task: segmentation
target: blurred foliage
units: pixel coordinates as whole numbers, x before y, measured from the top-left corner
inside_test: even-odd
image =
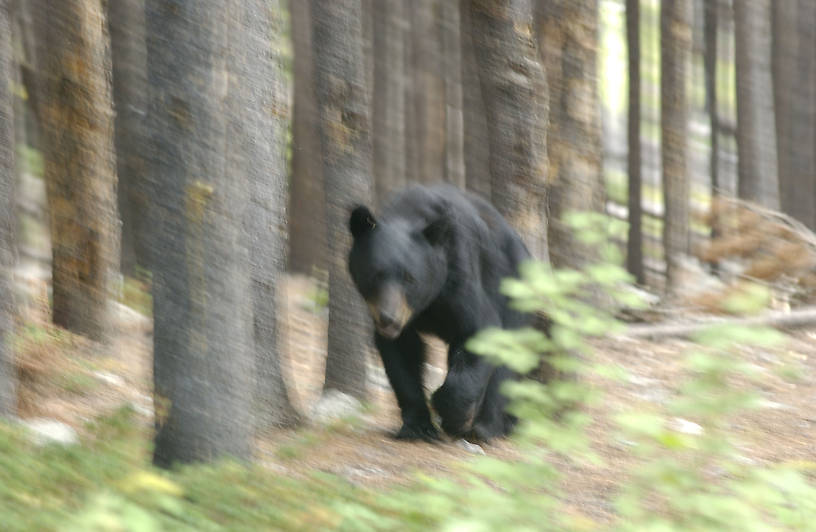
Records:
[[[517,331],[485,330],[470,341],[470,349],[527,373],[544,362],[562,377],[545,384],[528,377],[504,387],[521,422],[513,438],[520,452],[512,461],[489,456],[454,465],[450,475],[419,474],[410,485],[384,490],[365,489],[325,474],[291,478],[260,467],[229,462],[181,467],[168,473],[149,466],[148,430],[126,409],[91,426],[81,445],[70,447],[34,447],[16,427],[0,427],[0,512],[4,530],[355,530],[755,530],[808,530],[816,528],[816,488],[806,475],[815,463],[763,465],[742,458],[731,426],[735,416],[763,406],[754,384],[762,376],[739,357],[738,346],[769,347],[782,345],[786,338],[775,330],[718,325],[699,334],[683,361],[684,377],[666,403],[624,408],[614,415],[615,429],[609,437],[623,443],[621,459],[633,464],[627,475],[615,479],[618,488],[611,522],[598,522],[569,505],[563,487],[576,467],[595,467],[603,463],[587,433],[603,398],[596,381],[615,381],[626,376],[621,369],[596,362],[591,340],[620,330],[622,326],[606,309],[586,302],[585,293],[600,289],[621,305],[636,306],[640,303],[627,288],[630,278],[619,266],[619,251],[609,240],[626,227],[595,214],[575,214],[568,217],[579,239],[596,247],[601,261],[580,271],[554,270],[537,263],[526,264],[519,279],[506,281],[502,288],[516,307],[531,312],[546,312],[552,323],[549,336],[531,328]],[[277,460],[298,461],[326,435],[307,428],[292,444],[278,449]],[[723,303],[730,311],[756,312],[766,304],[768,294],[758,287]]]

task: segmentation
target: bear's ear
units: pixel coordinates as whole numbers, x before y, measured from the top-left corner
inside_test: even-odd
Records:
[[[356,206],[351,213],[349,223],[349,227],[353,237],[357,238],[374,229],[377,224],[376,220],[370,210],[365,206]]]

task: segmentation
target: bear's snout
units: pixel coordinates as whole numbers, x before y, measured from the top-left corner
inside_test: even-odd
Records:
[[[404,291],[396,283],[388,283],[381,291],[376,299],[367,303],[376,327],[379,334],[388,339],[398,338],[412,316],[412,311],[407,302]]]

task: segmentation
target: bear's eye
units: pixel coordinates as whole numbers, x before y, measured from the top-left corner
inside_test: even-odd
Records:
[[[406,284],[413,284],[415,281],[414,277],[408,272],[404,270],[403,275],[403,279]]]

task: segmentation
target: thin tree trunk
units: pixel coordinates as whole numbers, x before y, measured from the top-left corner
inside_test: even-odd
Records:
[[[284,46],[283,0],[244,0],[243,16],[238,31],[240,38],[235,44],[234,83],[229,86],[233,95],[228,136],[232,146],[229,153],[231,167],[242,169],[249,181],[250,200],[245,211],[245,226],[251,265],[255,362],[257,369],[256,399],[259,428],[264,429],[274,426],[291,426],[299,423],[299,416],[290,401],[282,373],[277,319],[278,281],[286,265],[287,233],[287,181],[286,144],[290,113],[289,88],[283,68],[283,59],[279,52]]]
[[[324,389],[335,389],[359,398],[365,395],[367,351],[370,337],[364,328],[368,321],[361,301],[347,272],[346,256],[351,244],[351,236],[348,229],[349,207],[355,204],[369,204],[373,196],[373,186],[371,178],[371,153],[368,108],[365,87],[360,0],[312,0],[313,44],[315,63],[315,81],[320,111],[324,182],[326,197],[330,273],[328,351]]]
[[[641,119],[640,52],[640,0],[626,0],[626,26],[628,49],[628,154],[627,162],[628,178],[628,210],[627,269],[640,285],[646,283],[643,259],[642,202]]]
[[[686,92],[686,80],[691,50],[691,30],[690,26],[692,7],[691,0],[667,0],[662,3],[661,14],[661,115],[664,215],[663,238],[665,254],[667,291],[676,290],[679,272],[679,258],[689,252],[689,180],[687,167],[688,151],[687,147],[689,110]]]
[[[709,120],[710,138],[710,154],[709,158],[710,186],[712,204],[713,206],[719,193],[719,130],[717,84],[718,32],[718,0],[704,0],[704,40],[705,44],[704,55],[704,62],[706,101]],[[715,220],[712,230],[712,237],[716,238],[718,234]]]
[[[471,0],[471,20],[480,80],[485,102],[490,143],[490,167],[493,204],[519,232],[534,257],[540,260],[547,260],[546,178],[547,174],[546,129],[548,108],[546,81],[533,33],[533,8],[530,0]]]
[[[451,0],[443,0],[441,3],[443,63],[443,70],[445,85],[445,129],[446,133],[445,144],[445,181],[464,189],[466,185],[465,174],[464,149],[462,67],[462,53],[460,29],[461,25],[460,7],[458,2]]]
[[[108,332],[110,316],[108,305],[114,278],[118,271],[118,222],[116,206],[116,164],[113,146],[114,125],[110,77],[111,63],[106,17],[101,3],[82,0],[41,0],[33,10],[39,45],[37,60],[39,71],[39,115],[42,121],[46,182],[51,221],[52,251],[53,320],[55,324],[97,340],[105,338]]]
[[[233,145],[243,116],[230,116],[243,104],[254,101],[253,111],[260,114],[286,112],[274,106],[275,98],[253,96],[256,85],[270,81],[259,77],[241,78],[252,66],[235,64],[250,60],[243,53],[259,58],[270,52],[269,39],[256,40],[257,34],[240,24],[253,15],[242,1],[200,0],[194,3],[174,0],[146,0],[146,17],[150,95],[148,122],[152,145],[150,167],[156,193],[151,196],[152,258],[155,329],[154,334],[154,365],[156,425],[154,462],[159,465],[212,459],[221,455],[249,459],[253,429],[253,397],[256,366],[252,321],[253,302],[250,261],[243,227],[251,190],[257,194],[256,177],[248,175],[253,165],[263,166],[264,160],[249,160],[246,149],[257,155],[268,148]],[[260,133],[247,128],[246,135]],[[251,83],[252,90],[239,87]]]
[[[15,245],[15,186],[16,178],[14,152],[13,109],[12,93],[10,83],[0,81],[0,294],[4,294],[0,299],[0,418],[12,415],[16,407],[16,374],[14,362],[13,339],[14,309],[13,270],[16,258]],[[11,43],[11,17],[9,0],[0,0],[0,79],[7,81],[15,79]]]
[[[374,48],[374,84],[372,110],[373,173],[378,204],[382,205],[393,193],[406,185],[406,133],[405,126],[406,104],[406,88],[405,49],[408,33],[404,0],[381,0],[374,12],[373,36]]]
[[[318,112],[315,94],[310,9],[308,0],[289,0],[294,56],[293,70],[294,78],[292,134],[292,168],[289,216],[289,270],[310,275],[327,269],[327,250],[322,167],[319,155],[321,148],[318,126]]]
[[[476,57],[470,11],[470,0],[459,0],[460,24],[462,86],[463,94],[463,144],[466,186],[468,190],[477,194],[488,200],[492,198],[490,170],[490,147],[486,114]]]
[[[595,254],[594,247],[581,244],[574,236],[571,228],[563,222],[564,215],[571,211],[602,212],[604,196],[602,182],[600,104],[598,94],[597,65],[598,33],[598,3],[594,0],[544,0],[539,3],[538,24],[539,47],[544,58],[549,92],[549,127],[547,133],[550,174],[548,192],[549,220],[549,255],[554,266],[576,268],[592,260]]]
[[[738,167],[739,173],[738,194],[741,199],[749,200],[769,208],[778,210],[780,206],[773,94],[771,75],[771,15],[770,0],[734,0],[736,73],[737,79],[737,119]]]
[[[413,50],[415,87],[413,93],[413,109],[417,139],[417,172],[416,179],[421,182],[433,182],[441,180],[445,175],[445,129],[446,125],[445,104],[445,83],[442,66],[441,28],[436,14],[440,8],[440,0],[413,0],[409,12],[412,17],[412,29],[411,33]]]
[[[122,222],[121,241],[121,268],[124,273],[133,274],[137,266],[148,267],[144,238],[147,194],[144,185],[143,132],[147,101],[146,45],[144,31],[144,0],[116,0],[108,3],[108,10],[113,70],[113,96],[115,107],[115,138],[118,184],[118,207]]]

